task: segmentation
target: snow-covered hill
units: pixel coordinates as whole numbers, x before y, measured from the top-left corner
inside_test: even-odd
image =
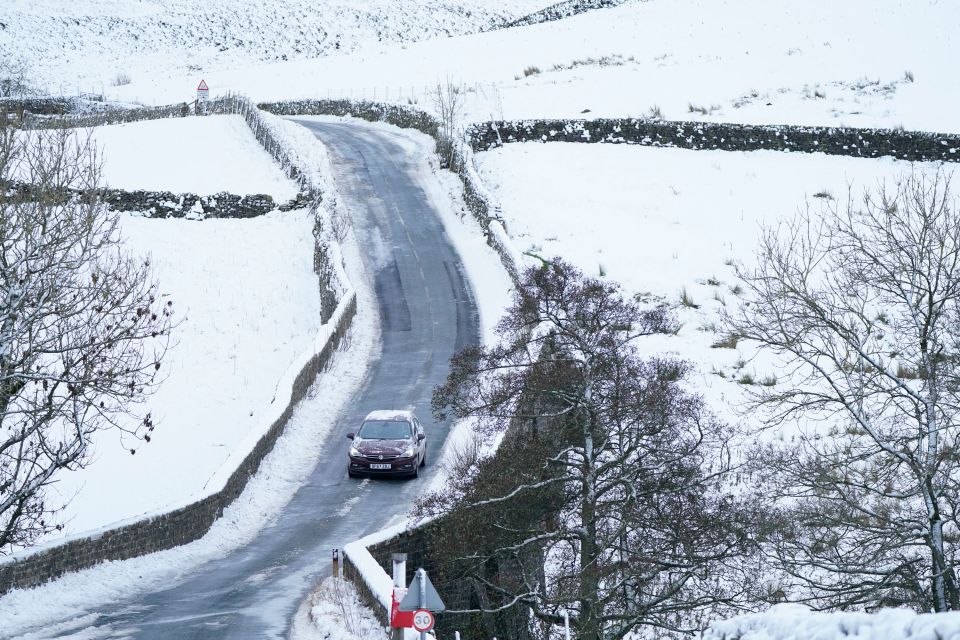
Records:
[[[4,0],[0,5],[0,58],[24,63],[34,84],[50,93],[100,92],[101,86],[148,80],[158,74],[211,71],[242,67],[261,62],[301,59],[354,51],[371,44],[404,43],[439,37],[471,33],[502,25],[553,4],[548,0],[393,0],[99,0]]]

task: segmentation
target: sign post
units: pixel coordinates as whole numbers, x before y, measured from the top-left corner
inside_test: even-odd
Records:
[[[412,627],[420,633],[420,640],[427,640],[426,632],[433,628],[435,620],[432,612],[440,612],[445,610],[445,605],[431,582],[424,569],[417,569],[416,575],[407,592],[399,604],[399,611],[406,611],[413,612]]]
[[[390,614],[391,640],[403,640],[403,629],[412,627],[412,613],[404,612],[399,609],[400,602],[407,595],[406,582],[406,553],[394,553],[392,557],[394,586],[391,595],[391,609]]]
[[[201,107],[204,114],[206,112],[206,106],[209,96],[209,89],[205,80],[201,79],[201,81],[197,88],[196,93],[197,113],[201,112]]]
[[[423,634],[432,629],[435,623],[435,619],[433,615],[429,610],[423,609],[418,609],[413,616],[413,628]]]

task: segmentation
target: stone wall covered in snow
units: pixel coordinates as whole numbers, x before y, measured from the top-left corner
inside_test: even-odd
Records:
[[[102,189],[96,193],[110,210],[141,213],[148,217],[167,218],[177,218],[190,217],[198,219],[211,218],[250,218],[260,216],[275,210],[288,211],[301,208],[308,208],[313,204],[310,194],[302,192],[288,202],[277,204],[269,194],[238,195],[224,192],[203,196],[190,193],[176,193],[165,191]],[[0,184],[4,197],[31,200],[33,187],[24,183]],[[65,190],[62,195],[63,202],[81,195],[75,190]],[[45,193],[44,197],[51,196]]]
[[[780,125],[763,125],[634,119],[560,120],[534,120],[489,122],[471,126],[466,133],[474,151],[484,151],[510,142],[550,141],[625,144],[670,147],[698,150],[806,152],[869,158],[886,156],[909,161],[935,161],[960,162],[960,135],[883,129],[869,129]]]

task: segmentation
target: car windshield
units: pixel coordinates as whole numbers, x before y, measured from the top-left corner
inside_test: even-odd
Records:
[[[411,425],[405,421],[387,421],[371,420],[363,423],[357,435],[363,439],[384,439],[391,440],[410,439],[411,435]]]

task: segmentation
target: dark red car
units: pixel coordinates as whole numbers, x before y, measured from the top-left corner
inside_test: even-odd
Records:
[[[401,476],[418,477],[419,469],[426,464],[426,435],[422,424],[413,412],[408,410],[377,410],[367,415],[358,431],[348,433],[346,437],[353,441],[349,449],[348,474],[351,478],[364,475]]]

